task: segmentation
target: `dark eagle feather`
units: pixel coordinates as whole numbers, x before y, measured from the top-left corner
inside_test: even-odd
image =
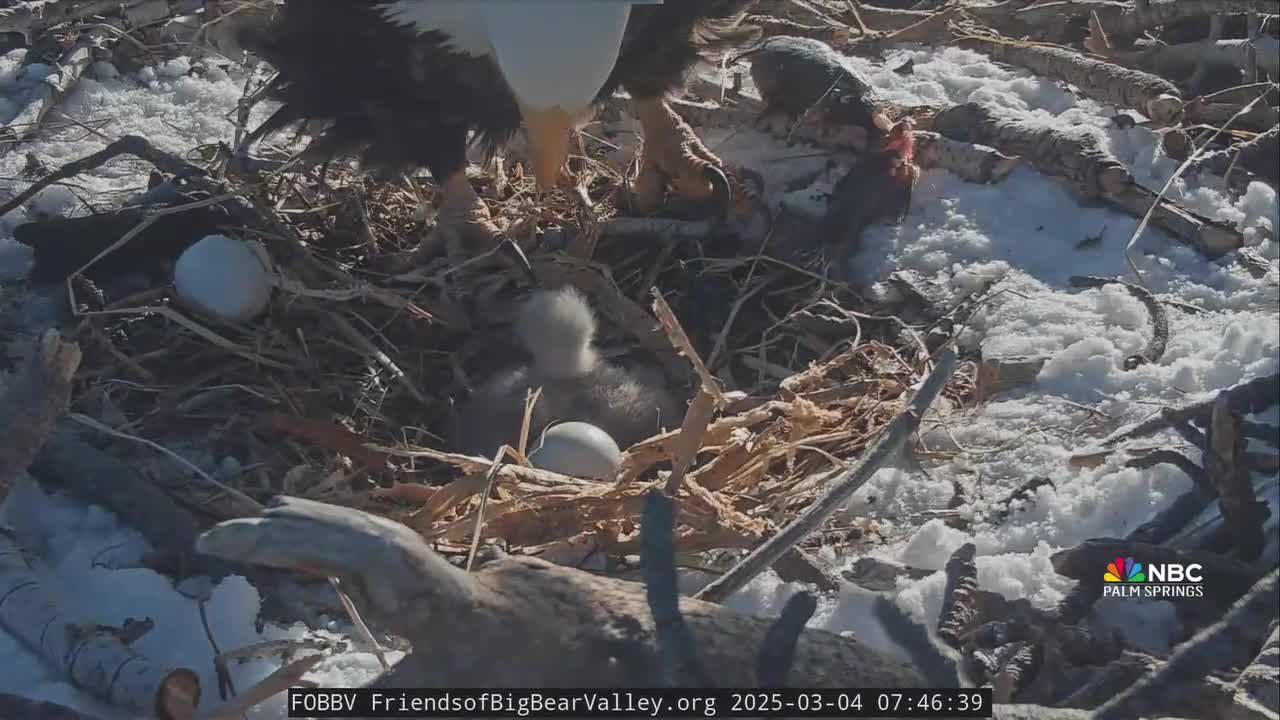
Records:
[[[358,153],[367,169],[392,173],[423,166],[441,178],[465,166],[468,135],[488,151],[508,141],[521,125],[519,107],[495,63],[489,57],[473,58],[447,51],[439,33],[422,33],[386,22],[373,0],[286,0],[272,21],[243,39],[244,44],[279,71],[267,94],[283,105],[251,135],[254,142],[270,133],[308,121],[328,123],[310,150],[325,159],[341,153]],[[756,0],[670,0],[662,5],[637,5],[631,13],[616,66],[597,98],[603,101],[620,88],[637,98],[655,97],[681,89],[689,71],[703,55],[749,40],[755,31],[739,23]]]

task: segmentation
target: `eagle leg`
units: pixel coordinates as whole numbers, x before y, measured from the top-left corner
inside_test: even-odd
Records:
[[[748,217],[751,212],[748,193],[732,171],[727,172],[723,161],[708,149],[691,128],[661,97],[634,99],[634,106],[644,137],[638,176],[633,185],[633,208],[641,214],[651,213],[661,206],[667,187],[692,200],[714,199],[722,210],[732,210],[740,217]]]
[[[443,250],[451,266],[455,268],[470,264],[485,257],[492,257],[524,274],[529,283],[534,283],[532,267],[521,249],[494,223],[487,207],[471,185],[464,168],[448,175],[442,185],[443,200],[437,213],[435,226],[413,251],[383,258],[378,265],[380,270],[391,273],[404,273],[424,264]]]
[[[496,249],[503,241],[504,235],[494,222],[487,206],[474,190],[468,178],[464,167],[446,177],[442,185],[443,200],[437,214],[435,226],[414,253],[418,260],[438,254],[442,248],[446,252],[451,264],[457,264],[467,259]]]

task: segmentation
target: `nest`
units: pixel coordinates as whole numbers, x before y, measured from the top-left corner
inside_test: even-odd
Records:
[[[227,176],[217,188],[253,207],[270,233],[243,224],[219,229],[265,242],[283,279],[268,313],[249,326],[222,326],[184,310],[167,285],[112,301],[92,291],[82,274],[69,281],[81,315],[73,336],[85,349],[74,402],[130,419],[116,430],[164,444],[200,442],[211,458],[234,457],[245,471],[222,481],[258,500],[282,493],[370,510],[404,522],[445,547],[463,548],[475,538],[574,564],[599,551],[618,558],[638,551],[638,520],[647,487],[683,475],[677,542],[681,552],[754,547],[789,521],[878,436],[928,369],[927,326],[913,327],[828,278],[817,262],[805,266],[776,259],[757,238],[755,252],[740,253],[741,240],[693,221],[616,217],[624,183],[587,160],[579,194],[557,192],[540,200],[518,165],[502,176],[478,181],[495,219],[522,246],[543,286],[575,285],[603,315],[598,343],[608,358],[637,353],[657,359],[678,391],[714,385],[711,408],[692,408],[684,426],[629,447],[616,482],[590,482],[533,469],[518,447],[497,463],[453,453],[455,408],[498,357],[511,357],[506,321],[529,283],[486,257],[458,267],[438,256],[397,277],[375,269],[413,249],[430,225],[420,209],[438,194],[431,181],[417,177],[377,183],[339,166]],[[952,406],[965,401],[973,385],[962,371],[946,392]]]
[[[498,461],[455,454],[458,404],[502,362],[517,353],[508,326],[514,307],[530,288],[529,280],[488,255],[459,263],[441,248],[419,249],[413,265],[389,272],[428,236],[440,190],[429,177],[369,178],[345,162],[311,164],[303,152],[254,159],[225,145],[198,148],[177,159],[132,136],[46,176],[6,206],[14,207],[43,187],[129,153],[155,164],[152,185],[176,184],[180,192],[159,214],[194,242],[201,227],[262,242],[277,265],[280,287],[267,313],[249,325],[227,326],[182,308],[166,278],[133,295],[112,288],[112,273],[133,263],[128,253],[174,241],[149,237],[147,218],[71,274],[67,287],[78,317],[72,337],[85,349],[73,401],[81,413],[122,435],[197,450],[211,465],[234,458],[218,481],[258,501],[283,493],[372,511],[403,521],[447,549],[481,540],[575,564],[597,551],[616,558],[636,553],[640,504],[648,486],[683,479],[677,534],[681,552],[755,547],[809,504],[831,476],[846,471],[897,413],[957,324],[956,312],[869,301],[831,276],[820,253],[787,251],[771,231],[743,232],[697,218],[701,208],[676,208],[666,217],[629,217],[626,202],[637,164],[619,168],[607,143],[589,142],[573,160],[574,190],[539,195],[520,162],[495,161],[472,178],[496,222],[529,258],[540,286],[576,285],[590,300],[601,320],[597,344],[606,358],[656,360],[676,394],[695,401],[685,425],[627,448],[617,482],[589,482],[532,469],[519,446]],[[944,393],[950,408],[969,398],[974,373],[961,370]],[[236,134],[240,143],[256,93],[247,87]],[[697,407],[700,388],[715,395],[712,404]],[[203,508],[212,519],[226,519],[226,508]]]

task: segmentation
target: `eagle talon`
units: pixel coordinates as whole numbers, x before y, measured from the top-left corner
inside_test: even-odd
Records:
[[[714,165],[708,165],[703,168],[703,176],[712,188],[713,201],[715,205],[717,216],[722,219],[726,216],[734,201],[734,194],[732,184],[724,171]]]
[[[531,286],[537,286],[537,276],[533,269],[532,265],[523,251],[517,243],[509,238],[504,236],[495,251],[510,262],[516,269],[520,271],[524,280]]]
[[[639,175],[634,183],[632,205],[640,213],[650,213],[658,208],[668,187],[677,194],[696,201],[709,200],[714,203],[717,215],[722,219],[732,211],[738,215],[741,186],[722,161],[703,144],[691,127],[661,97],[635,100],[635,112],[642,126],[644,141]]]

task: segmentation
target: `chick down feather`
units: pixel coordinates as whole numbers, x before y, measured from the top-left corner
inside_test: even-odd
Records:
[[[624,368],[601,360],[593,344],[597,326],[595,315],[584,297],[572,288],[538,291],[523,303],[516,316],[515,333],[532,357],[532,361],[497,373],[478,388],[467,403],[460,418],[459,444],[465,452],[490,456],[501,444],[516,444],[523,417],[526,391],[540,387],[543,391],[532,413],[531,437],[535,437],[552,422],[573,421],[587,422],[604,430],[624,449],[682,421],[682,408],[665,385],[660,371],[645,367]]]

